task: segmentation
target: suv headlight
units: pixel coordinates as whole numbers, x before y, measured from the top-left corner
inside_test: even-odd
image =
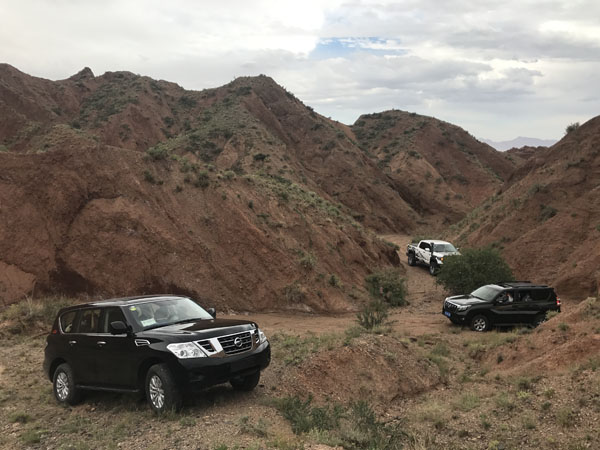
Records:
[[[259,339],[259,345],[267,341],[266,335],[259,329],[257,327],[257,331]]]
[[[470,309],[470,305],[459,305],[461,306],[457,306],[457,311],[464,311],[468,309],[469,307]]]
[[[195,358],[206,357],[206,355],[197,345],[192,342],[187,342],[183,343],[175,343],[167,345],[167,349],[173,353],[177,358],[182,359]]]

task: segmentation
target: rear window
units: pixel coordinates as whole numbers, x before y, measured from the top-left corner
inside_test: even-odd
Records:
[[[77,311],[72,311],[66,313],[61,316],[59,320],[61,329],[63,333],[74,333],[74,325],[77,313]]]

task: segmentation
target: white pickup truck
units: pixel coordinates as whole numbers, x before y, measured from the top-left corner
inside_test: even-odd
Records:
[[[417,264],[422,264],[428,266],[431,275],[435,275],[437,271],[442,265],[445,257],[451,255],[457,255],[461,253],[449,242],[438,240],[422,240],[417,244],[408,244],[406,254],[408,258],[408,263],[411,267]]]

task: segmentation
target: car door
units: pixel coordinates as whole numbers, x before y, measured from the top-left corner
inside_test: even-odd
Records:
[[[535,316],[541,311],[540,303],[534,300],[533,290],[528,289],[520,290],[516,293],[518,300],[518,305],[520,313],[520,323],[528,323],[533,321]]]
[[[429,264],[430,259],[431,255],[431,247],[429,243],[425,242],[421,242],[418,249],[419,253],[419,259],[422,263],[427,264]]]
[[[73,362],[73,369],[78,384],[89,385],[94,385],[97,381],[96,348],[97,335],[100,322],[101,308],[86,308],[81,310],[78,319],[76,333],[69,337],[69,344],[72,348]]]
[[[102,312],[99,331],[95,338],[95,345],[96,365],[98,376],[98,384],[116,388],[127,388],[134,387],[136,383],[136,365],[132,358],[135,353],[135,346],[133,337],[126,333],[111,335],[110,322],[121,321],[127,323],[126,319],[120,307],[102,307]]]
[[[517,302],[514,301],[515,292],[511,290],[506,291],[502,291],[494,300],[494,304],[492,310],[494,324],[504,325],[518,323],[520,314],[519,308]]]

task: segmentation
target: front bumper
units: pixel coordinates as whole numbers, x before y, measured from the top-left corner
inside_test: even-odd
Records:
[[[450,320],[453,324],[463,325],[467,323],[467,314],[468,310],[458,311],[456,305],[452,303],[445,299],[442,309],[442,314]]]
[[[179,384],[187,387],[193,389],[201,388],[217,384],[224,383],[235,377],[248,375],[257,371],[265,369],[270,364],[271,354],[270,343],[267,341],[251,351],[239,355],[235,355],[221,358],[214,358],[208,357],[202,358],[180,359],[171,362],[169,365]]]

